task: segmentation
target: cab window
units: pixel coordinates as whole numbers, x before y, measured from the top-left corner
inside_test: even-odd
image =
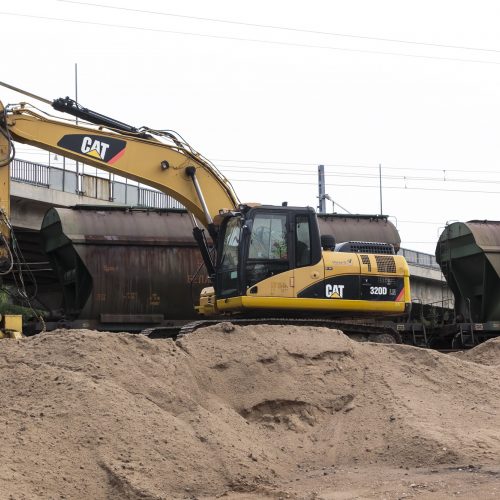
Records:
[[[229,297],[238,295],[239,287],[238,265],[239,253],[239,245],[241,233],[241,227],[239,218],[233,217],[226,224],[223,242],[220,255],[219,266],[217,273],[217,288],[219,297]]]
[[[240,238],[240,221],[235,217],[230,219],[226,227],[224,237],[224,241],[221,254],[220,263],[220,269],[233,269],[238,267],[238,250]]]
[[[253,220],[248,251],[248,257],[245,267],[245,286],[251,287],[259,282],[277,274],[284,272],[290,269],[288,246],[287,218],[287,214],[269,213],[258,213]]]
[[[297,215],[295,221],[295,263],[296,267],[302,267],[311,265],[312,258],[311,253],[311,241],[309,217],[306,215]]]
[[[286,215],[276,214],[260,214],[254,218],[252,229],[248,257],[250,259],[277,260],[282,260],[286,261],[288,258],[287,234],[286,229]]]

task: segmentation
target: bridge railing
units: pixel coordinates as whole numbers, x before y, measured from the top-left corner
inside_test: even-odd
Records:
[[[398,254],[404,256],[407,262],[411,264],[419,266],[435,268],[436,270],[440,270],[440,267],[436,260],[435,256],[431,254],[421,252],[407,249],[401,247]]]
[[[99,176],[76,172],[58,167],[49,166],[15,158],[11,164],[11,179],[15,181],[48,188],[130,206],[137,206],[149,208],[184,208],[179,202],[162,192],[146,187]]]
[[[24,160],[15,159],[10,166],[10,175],[13,180],[24,182],[38,186],[49,187],[50,183],[50,167]]]

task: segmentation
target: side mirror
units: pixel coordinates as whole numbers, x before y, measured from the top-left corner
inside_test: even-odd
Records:
[[[332,235],[321,235],[321,245],[323,250],[330,251],[334,251],[335,249],[336,241],[334,236]]]

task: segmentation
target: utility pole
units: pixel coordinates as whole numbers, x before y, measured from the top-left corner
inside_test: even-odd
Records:
[[[77,63],[75,63],[74,68],[75,90],[75,101],[77,105],[78,103],[78,70]],[[78,195],[81,193],[80,184],[79,166],[79,162],[77,160],[76,162],[76,190]],[[78,125],[78,118],[76,115],[75,120],[75,124]]]
[[[326,209],[325,186],[325,182],[324,165],[318,165],[318,181],[319,197],[318,195],[319,201],[319,205],[318,207],[319,213],[326,213]]]
[[[382,168],[380,163],[379,165],[379,188],[380,206],[380,215],[383,215],[382,200]]]

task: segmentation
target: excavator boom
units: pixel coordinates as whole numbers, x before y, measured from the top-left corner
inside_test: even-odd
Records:
[[[126,131],[120,130],[123,123],[100,115],[106,123],[99,126],[97,118],[94,126],[87,124],[75,124],[68,121],[61,121],[45,115],[24,104],[6,108],[0,103],[0,112],[3,117],[1,129],[9,134],[13,140],[35,146],[118,175],[146,184],[171,196],[183,205],[208,229],[221,209],[233,210],[240,204],[228,180],[207,160],[197,153],[187,144],[172,134],[135,129],[131,127]],[[118,129],[110,128],[113,123]],[[89,116],[82,113],[79,116]]]

